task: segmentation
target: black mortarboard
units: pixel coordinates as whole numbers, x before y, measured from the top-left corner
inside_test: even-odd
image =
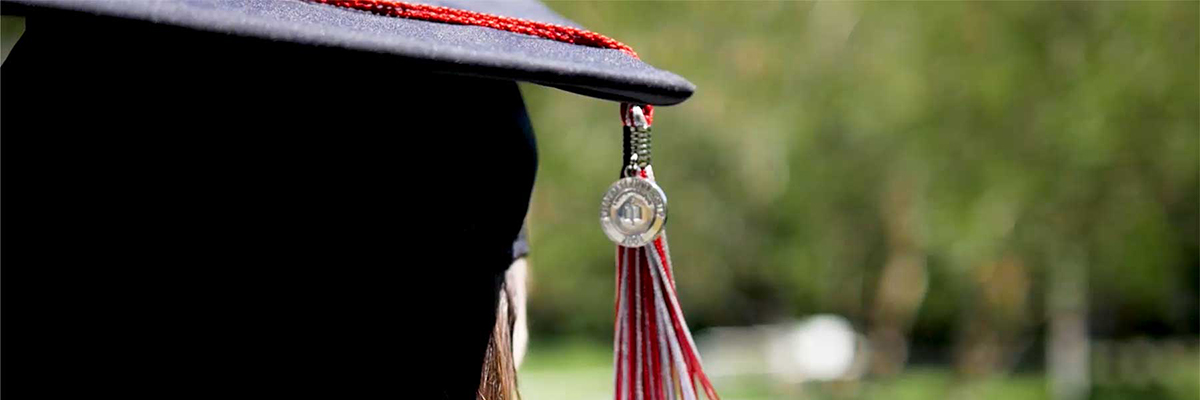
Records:
[[[176,1],[124,0],[4,0],[10,3],[77,11],[98,15],[144,21],[204,31],[307,45],[323,46],[393,55],[424,64],[428,69],[459,74],[533,82],[610,100],[667,105],[682,102],[692,94],[695,86],[679,76],[653,67],[628,54],[608,49],[573,44],[485,27],[386,17],[360,10],[301,0],[180,0]],[[456,0],[414,2],[573,27],[580,27],[536,1],[524,0],[478,1]]]
[[[3,0],[3,15],[23,18],[24,31],[1,68],[5,256],[22,255],[34,261],[20,268],[47,273],[20,285],[44,293],[75,293],[75,297],[44,296],[47,312],[72,328],[45,334],[79,352],[77,369],[114,371],[96,392],[156,396],[197,391],[256,394],[280,395],[284,392],[386,390],[405,398],[432,391],[451,398],[473,397],[483,350],[494,319],[497,288],[525,215],[537,165],[532,130],[514,80],[533,82],[609,100],[667,105],[686,100],[694,86],[677,75],[651,67],[623,51],[567,43],[489,28],[406,19],[302,0]],[[573,23],[533,1],[422,1],[443,6],[575,27]]]

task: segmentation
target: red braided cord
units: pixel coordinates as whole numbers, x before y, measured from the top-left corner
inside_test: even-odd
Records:
[[[636,52],[629,46],[616,40],[597,33],[577,28],[560,25],[439,6],[409,3],[392,0],[309,0],[319,3],[359,10],[392,17],[462,25],[479,26],[585,46],[618,50],[640,59]],[[652,122],[653,109],[650,105],[643,105],[647,121]],[[626,123],[626,107],[622,107],[622,121]]]

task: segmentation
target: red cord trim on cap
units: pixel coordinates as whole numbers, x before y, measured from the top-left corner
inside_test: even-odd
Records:
[[[452,24],[478,26],[584,46],[619,50],[635,58],[641,59],[636,52],[629,46],[616,40],[594,32],[572,27],[523,19],[438,6],[409,3],[391,0],[309,0],[314,2],[364,11],[386,16]],[[653,108],[649,105],[643,105],[644,111],[648,122],[652,122]],[[627,106],[622,106],[622,121],[627,124]]]
[[[402,18],[463,25],[481,26],[504,31],[529,35],[569,43],[592,47],[616,49],[638,58],[637,54],[631,47],[613,39],[597,33],[577,28],[516,18],[438,6],[408,3],[391,0],[311,0],[316,2],[366,11],[382,15]]]

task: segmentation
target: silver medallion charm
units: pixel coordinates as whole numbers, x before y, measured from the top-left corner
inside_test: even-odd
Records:
[[[667,218],[666,197],[662,189],[650,180],[637,177],[627,177],[619,180],[609,187],[603,198],[600,213],[600,220],[604,233],[616,244],[627,247],[639,247],[651,243],[661,232]]]

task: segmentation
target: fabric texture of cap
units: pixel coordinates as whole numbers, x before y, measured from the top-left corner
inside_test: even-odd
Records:
[[[671,106],[685,100],[694,92],[694,85],[678,75],[654,67],[620,50],[584,46],[478,26],[449,24],[393,17],[303,0],[178,0],[110,1],[88,0],[4,0],[5,4],[14,4],[62,9],[185,27],[191,29],[303,44],[336,47],[395,55],[427,63],[430,70],[473,76],[532,82],[606,100]],[[539,2],[527,0],[483,1],[444,0],[421,0],[420,3],[579,28],[577,24],[560,16]]]

